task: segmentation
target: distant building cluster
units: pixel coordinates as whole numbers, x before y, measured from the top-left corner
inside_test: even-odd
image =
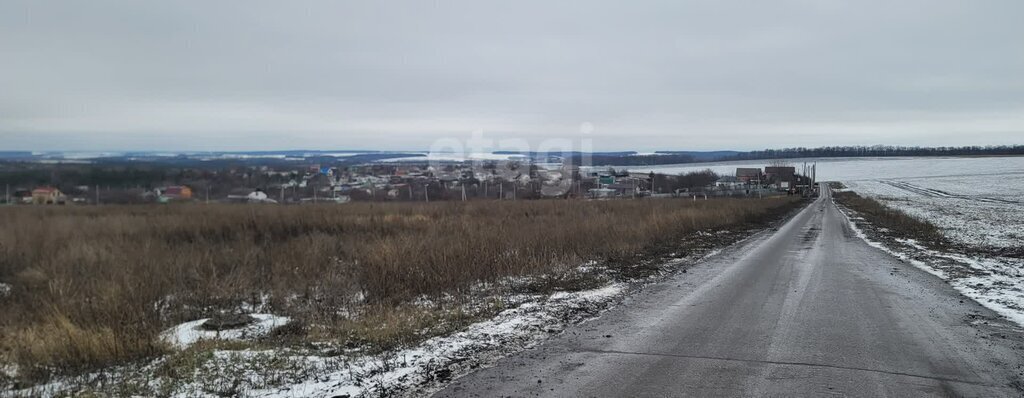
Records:
[[[810,195],[816,193],[816,187],[813,180],[813,166],[806,166],[802,174],[798,174],[795,166],[768,166],[763,169],[759,168],[737,168],[734,176],[723,176],[717,180],[715,186],[721,191],[743,191],[747,193],[753,191],[762,193],[766,191],[775,193],[800,194]]]
[[[709,170],[677,175],[630,172],[624,169],[570,166],[557,163],[538,163],[519,159],[505,161],[426,163],[371,163],[353,166],[337,166],[314,164],[286,167],[254,166],[215,170],[186,169],[160,174],[153,178],[173,179],[175,183],[130,180],[136,184],[122,183],[115,175],[108,184],[76,185],[76,181],[25,188],[8,189],[6,203],[47,205],[109,203],[173,203],[202,202],[284,204],[319,203],[346,203],[352,201],[431,201],[436,200],[576,198],[583,199],[601,199],[694,196],[758,196],[784,194],[813,194],[812,170],[806,166],[799,174],[796,167],[779,165],[762,168],[737,168],[734,175],[717,175]],[[136,174],[127,174],[122,179],[134,178]]]

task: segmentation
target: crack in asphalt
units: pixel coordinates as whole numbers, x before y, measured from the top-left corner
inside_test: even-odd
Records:
[[[1009,386],[993,384],[979,381],[964,380],[939,376],[931,376],[911,373],[855,367],[804,362],[772,361],[767,360],[745,359],[722,357],[676,354],[607,350],[585,349],[578,349],[574,351],[585,353],[646,356],[720,361],[774,365],[809,367],[859,371],[890,375],[966,384],[985,387],[1004,388]]]

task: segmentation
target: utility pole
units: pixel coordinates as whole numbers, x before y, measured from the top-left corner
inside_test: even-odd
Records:
[[[816,177],[816,162],[815,162],[812,167],[812,172],[811,170],[812,176],[812,184],[816,187],[817,182]]]
[[[499,200],[503,199],[503,180],[500,184],[499,182]]]
[[[285,189],[284,185],[281,185],[280,188],[280,198],[279,203],[284,203],[284,193]]]
[[[429,184],[428,184],[424,186],[425,202],[429,203]]]
[[[97,184],[95,187],[95,203],[96,205],[100,205],[100,186]]]
[[[462,189],[462,201],[466,201],[466,192],[465,185],[463,184],[461,185]]]

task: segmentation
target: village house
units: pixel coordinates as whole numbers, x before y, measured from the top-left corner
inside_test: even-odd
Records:
[[[755,184],[760,182],[764,180],[761,169],[759,168],[737,168],[735,177],[741,182],[748,184]]]
[[[737,177],[733,176],[722,176],[715,182],[715,186],[720,189],[727,190],[742,189],[746,184]]]
[[[32,204],[64,204],[66,199],[62,192],[56,188],[52,187],[40,187],[32,190]]]
[[[31,204],[33,200],[32,190],[24,189],[16,189],[12,195],[12,203]]]
[[[790,190],[795,188],[796,178],[795,167],[789,166],[779,166],[775,167],[765,167],[765,176],[767,181],[773,187],[780,190]]]
[[[158,189],[158,197],[161,202],[189,200],[192,198],[192,189],[186,186],[170,186],[162,189]]]
[[[616,195],[626,197],[636,196],[639,192],[639,187],[635,183],[625,182],[616,182],[618,183],[609,184],[606,188],[614,191]]]

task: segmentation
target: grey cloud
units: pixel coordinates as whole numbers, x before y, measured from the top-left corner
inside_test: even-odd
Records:
[[[462,138],[478,128],[501,137],[573,137],[582,121],[596,124],[595,149],[750,149],[775,146],[880,143],[934,145],[1018,143],[1024,125],[1024,51],[1019,51],[1024,3],[1017,1],[814,1],[730,2],[695,0],[624,2],[567,1],[563,2],[401,1],[306,2],[236,1],[220,2],[54,1],[13,1],[0,2],[0,149],[280,149],[284,147],[423,149],[442,137]]]

